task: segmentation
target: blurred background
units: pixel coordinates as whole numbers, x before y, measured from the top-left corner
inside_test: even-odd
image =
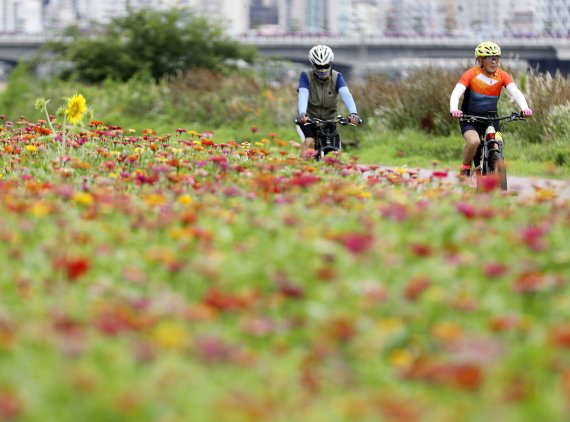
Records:
[[[474,45],[483,40],[492,39],[503,46],[513,60],[509,66],[519,68],[527,66],[554,73],[557,69],[568,75],[570,70],[570,0],[284,0],[0,0],[0,44],[26,40],[32,44],[58,34],[63,28],[73,25],[88,33],[96,22],[103,23],[142,9],[165,10],[175,7],[185,7],[219,25],[227,35],[244,43],[256,45],[264,55],[284,57],[294,62],[306,62],[306,49],[314,43],[325,42],[337,49],[336,63],[347,79],[354,77],[360,79],[370,71],[388,73],[404,76],[409,70],[439,63],[437,59],[446,58],[445,66],[470,56]],[[9,69],[14,62],[10,57],[0,54],[4,69]],[[384,53],[378,55],[373,46],[379,44]],[[346,53],[360,46],[358,53]],[[346,50],[338,50],[344,44]],[[425,40],[418,44],[417,38]]]
[[[348,35],[356,33],[371,35],[396,35],[425,34],[455,36],[483,36],[490,37],[515,36],[568,36],[570,25],[570,2],[565,0],[330,0],[2,0],[0,11],[0,32],[7,34],[45,34],[71,24],[77,23],[84,28],[89,28],[93,21],[104,21],[142,8],[165,9],[176,7],[190,7],[197,13],[222,22],[229,34],[236,36],[255,33],[268,35],[285,34],[329,34]]]

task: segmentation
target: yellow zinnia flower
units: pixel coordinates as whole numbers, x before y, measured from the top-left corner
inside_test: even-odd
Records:
[[[192,197],[188,195],[180,195],[182,196],[178,197],[178,202],[183,205],[188,205],[192,203]]]
[[[71,124],[75,124],[82,120],[83,114],[87,111],[86,98],[81,94],[74,94],[68,101],[67,107],[65,111],[67,119]]]
[[[89,193],[85,192],[76,192],[73,196],[73,200],[77,203],[83,205],[88,206],[92,204],[94,200],[93,196]]]
[[[413,361],[413,356],[411,352],[405,349],[400,348],[395,350],[390,353],[389,358],[390,363],[394,366],[399,367],[406,367],[410,365]]]
[[[181,349],[189,345],[190,339],[185,327],[180,322],[165,322],[160,323],[153,331],[152,338],[157,345],[166,349]]]

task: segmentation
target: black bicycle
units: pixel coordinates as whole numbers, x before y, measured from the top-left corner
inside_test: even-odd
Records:
[[[325,120],[314,117],[309,117],[307,121],[304,125],[313,124],[317,125],[316,126],[315,147],[316,155],[315,159],[319,161],[326,155],[332,152],[342,152],[343,146],[338,129],[337,124],[344,126],[356,126],[346,117],[339,115],[333,120]],[[296,118],[294,122],[298,125],[303,125]],[[362,119],[359,119],[359,124],[362,124]]]
[[[503,152],[503,141],[502,132],[504,124],[514,121],[525,120],[521,112],[514,112],[507,116],[498,117],[488,116],[465,115],[459,120],[467,122],[482,122],[488,124],[485,132],[480,135],[480,142],[473,161],[473,171],[471,175],[473,178],[475,187],[478,187],[478,176],[496,176],[502,190],[507,190],[507,175]],[[498,123],[500,130],[496,131],[494,123]]]

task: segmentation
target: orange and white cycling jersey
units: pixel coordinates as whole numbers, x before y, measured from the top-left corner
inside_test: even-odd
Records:
[[[457,83],[464,85],[467,88],[465,92],[461,109],[466,114],[485,114],[497,111],[497,106],[502,87],[505,87],[514,81],[512,77],[506,72],[499,68],[494,74],[487,74],[479,65],[470,69],[463,74]]]

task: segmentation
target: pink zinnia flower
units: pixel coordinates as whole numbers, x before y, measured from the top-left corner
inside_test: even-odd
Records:
[[[372,248],[374,243],[374,238],[371,234],[367,233],[348,233],[341,237],[341,242],[346,249],[353,253],[358,254],[366,252]]]

